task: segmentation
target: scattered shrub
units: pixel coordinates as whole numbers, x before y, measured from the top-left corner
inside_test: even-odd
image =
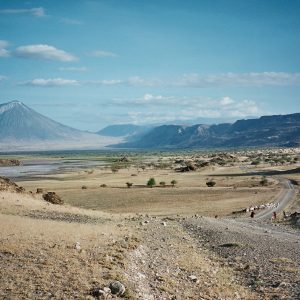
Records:
[[[150,178],[147,183],[147,186],[151,187],[151,188],[156,185],[156,182],[154,178]]]
[[[207,180],[206,184],[208,187],[212,187],[215,186],[216,182],[212,180],[208,181]]]
[[[177,183],[177,181],[173,179],[171,182],[171,185],[174,187]]]

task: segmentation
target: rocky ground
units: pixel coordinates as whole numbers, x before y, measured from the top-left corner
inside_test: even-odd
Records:
[[[224,265],[214,253],[204,248],[199,246],[197,238],[193,237],[188,231],[185,231],[179,218],[162,218],[141,217],[139,218],[134,218],[129,221],[140,232],[140,242],[138,246],[134,251],[130,253],[125,272],[135,299],[142,299],[146,300],[159,299],[258,299],[256,293],[241,285],[237,276],[235,275],[230,267]]]
[[[277,223],[250,221],[241,221],[229,219],[217,219],[201,218],[185,220],[182,224],[187,232],[197,239],[199,246],[204,248],[217,254],[225,265],[231,266],[243,284],[259,294],[262,299],[300,299],[300,231],[286,226],[281,226]]]

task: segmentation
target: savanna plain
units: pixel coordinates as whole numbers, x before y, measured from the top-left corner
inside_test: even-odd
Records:
[[[94,151],[0,154],[0,181],[0,299],[233,299],[300,299],[300,204],[299,185],[300,179],[299,148],[251,149],[231,151]],[[32,172],[21,168],[31,165],[39,168],[39,172]],[[54,164],[56,168],[46,169],[44,162]],[[3,170],[14,170],[8,177]]]

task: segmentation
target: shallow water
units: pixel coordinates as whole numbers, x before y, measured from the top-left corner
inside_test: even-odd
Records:
[[[73,171],[77,169],[91,168],[92,167],[101,166],[106,163],[102,161],[84,160],[51,160],[43,159],[41,160],[27,160],[23,161],[23,165],[19,166],[0,167],[0,176],[8,177],[12,179],[16,179],[20,177],[24,177],[24,176],[28,177],[40,175],[46,175],[58,173],[62,171]]]

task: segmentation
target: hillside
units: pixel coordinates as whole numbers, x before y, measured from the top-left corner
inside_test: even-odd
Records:
[[[300,113],[295,114],[267,116],[263,116],[257,119],[239,120],[232,124],[204,125],[200,124],[191,126],[171,125],[164,125],[155,128],[135,142],[116,145],[116,147],[133,148],[169,148],[218,147],[271,146],[296,146],[300,144]]]

